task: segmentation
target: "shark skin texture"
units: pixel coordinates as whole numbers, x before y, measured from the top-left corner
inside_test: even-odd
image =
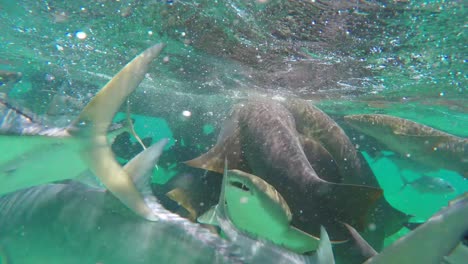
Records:
[[[346,115],[344,119],[350,126],[364,134],[375,139],[387,149],[394,152],[400,156],[413,161],[424,165],[424,167],[438,169],[443,168],[457,172],[462,176],[468,178],[468,139],[456,136],[419,123],[407,119],[381,114]]]

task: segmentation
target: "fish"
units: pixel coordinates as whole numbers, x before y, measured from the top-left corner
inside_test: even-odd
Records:
[[[438,169],[442,168],[457,172],[464,177],[468,177],[468,139],[450,134],[439,130],[407,119],[381,114],[365,114],[361,115],[348,115],[343,118],[350,126],[364,134],[375,139],[383,145],[389,150],[396,153],[401,156],[422,164],[427,167]]]
[[[146,203],[129,176],[116,161],[107,140],[106,134],[114,116],[129,94],[135,90],[143,79],[151,63],[160,53],[164,46],[163,44],[157,44],[142,52],[117,73],[96,95],[85,107],[77,119],[68,126],[63,128],[49,127],[26,116],[20,111],[7,107],[3,109],[7,113],[1,113],[3,117],[0,130],[0,148],[9,150],[7,155],[3,155],[0,159],[0,194],[5,194],[28,187],[55,181],[65,180],[80,174],[89,168],[97,176],[104,186],[124,204],[134,212],[144,218],[153,221],[158,220]]]
[[[448,206],[442,209],[431,217],[429,220],[405,236],[401,238],[383,250],[383,251],[367,260],[364,264],[385,263],[440,263],[445,260],[460,243],[464,236],[468,231],[468,193],[465,193],[456,199],[450,202]]]
[[[407,179],[400,173],[400,177],[403,181],[403,185],[401,188],[402,191],[408,185],[417,191],[421,193],[434,194],[445,194],[452,193],[456,190],[450,183],[445,180],[441,178],[424,175],[416,179],[411,181]]]
[[[229,170],[223,174],[225,178],[222,188],[225,191],[220,194],[225,196],[219,198],[219,203],[204,214],[198,217],[198,222],[205,224],[219,225],[216,214],[221,212],[215,208],[224,204],[225,210],[224,215],[240,230],[255,238],[261,238],[267,240],[284,247],[294,252],[302,254],[316,250],[320,242],[319,238],[310,235],[289,225],[291,224],[292,214],[288,205],[280,193],[277,192],[275,188],[257,176],[237,170]]]
[[[203,227],[167,210],[153,197],[153,202],[150,207],[160,220],[156,221],[148,221],[134,214],[110,193],[107,189],[94,187],[71,180],[66,183],[55,183],[36,186],[14,192],[0,197],[0,247],[12,263],[36,263],[40,261],[53,264],[66,263],[133,263],[140,264],[157,262],[162,263],[326,263],[332,263],[332,249],[325,230],[322,231],[321,244],[317,254],[313,256],[300,255],[265,241],[253,239],[239,231],[231,224],[220,218],[221,228],[229,237],[229,241]],[[167,140],[156,147],[150,146],[122,168],[129,174],[141,193],[150,192],[151,171]],[[323,257],[328,261],[322,262]]]
[[[352,142],[347,133],[338,123],[327,114],[320,109],[309,102],[298,98],[286,98],[280,101],[290,112],[293,116],[296,124],[296,130],[306,139],[303,143],[304,150],[309,161],[314,169],[322,179],[334,182],[369,186],[377,188],[381,188],[374,173],[360,151],[358,151],[354,143]],[[401,211],[394,207],[382,196],[369,213],[368,220],[368,224],[362,234],[373,247],[377,249],[382,249],[384,242],[384,238],[392,235],[402,228],[411,216]],[[348,243],[334,244],[334,250],[337,261],[341,259],[346,263],[358,263],[364,257],[354,253],[352,249],[352,240]],[[311,140],[315,143],[310,144]]]
[[[325,227],[333,241],[339,241],[346,240],[347,236],[346,231],[339,221],[350,222],[359,229],[363,229],[367,222],[367,215],[382,194],[382,189],[368,186],[328,182],[320,178],[308,160],[301,142],[301,136],[296,130],[295,120],[289,111],[277,101],[262,99],[252,99],[234,106],[231,114],[222,128],[216,145],[206,153],[199,157],[185,163],[190,166],[213,171],[223,174],[224,158],[228,158],[229,169],[238,169],[256,175],[270,184],[283,196],[290,208],[293,216],[291,224],[295,227],[314,236],[319,236],[321,224]],[[313,142],[314,138],[306,140]]]
[[[226,160],[221,187],[221,191],[218,204],[201,217],[202,222],[208,222],[217,224],[230,240],[241,245],[248,245],[255,244],[255,246],[246,247],[249,251],[256,252],[253,259],[248,260],[252,263],[264,263],[257,258],[267,252],[263,249],[268,246],[275,249],[267,254],[275,259],[274,263],[283,263],[281,259],[275,256],[282,257],[287,256],[288,261],[284,263],[328,263],[335,264],[331,243],[326,229],[322,226],[320,228],[320,240],[310,237],[296,229],[290,229],[288,224],[290,220],[291,215],[287,205],[279,193],[269,184],[257,177],[238,170],[228,170]],[[240,191],[258,191],[249,197],[251,198],[257,195],[260,206],[264,206],[264,211],[257,211],[261,217],[262,213],[271,214],[273,222],[282,218],[283,223],[279,223],[279,227],[280,233],[291,232],[289,237],[298,241],[304,239],[301,243],[300,249],[304,247],[308,242],[316,250],[314,254],[310,256],[292,253],[286,254],[283,248],[272,245],[272,234],[265,234],[269,231],[265,230],[264,236],[257,236],[259,231],[252,226],[248,229],[239,230],[234,221],[242,221],[243,215],[236,215],[236,213],[245,212],[245,208],[238,208],[242,201],[236,201]],[[284,247],[291,246],[290,241],[281,240],[274,243],[280,243]],[[269,232],[275,232],[272,227]],[[275,217],[274,214],[279,214],[279,217]],[[255,220],[249,222],[251,225]],[[246,190],[251,187],[255,188]]]

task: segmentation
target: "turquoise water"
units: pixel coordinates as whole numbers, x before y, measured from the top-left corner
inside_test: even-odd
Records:
[[[352,114],[386,114],[409,119],[466,139],[468,135],[467,15],[466,6],[462,1],[257,1],[253,0],[141,1],[0,1],[0,70],[23,73],[20,82],[0,86],[0,92],[7,91],[9,100],[37,114],[58,120],[60,116],[52,115],[50,104],[58,95],[73,99],[78,103],[60,102],[58,107],[67,119],[72,119],[101,87],[119,70],[138,53],[155,43],[163,42],[167,45],[160,59],[153,63],[144,81],[129,99],[130,111],[135,121],[135,130],[141,138],[152,138],[153,143],[162,138],[170,139],[158,167],[154,170],[152,179],[155,184],[164,184],[177,175],[192,172],[179,163],[194,158],[212,147],[233,104],[253,96],[286,97],[299,97],[313,103],[341,124],[342,116]],[[384,196],[393,207],[413,216],[412,221],[423,222],[459,195],[468,191],[468,182],[459,173],[442,168],[423,171],[416,167],[400,167],[385,155],[376,156],[365,152],[365,156],[384,191]],[[413,180],[425,175],[443,179],[455,187],[455,192],[445,194],[423,193],[408,185],[403,190],[400,175]],[[64,245],[64,256],[36,252],[33,245],[27,250],[30,263],[74,263],[75,252],[67,254],[69,249]],[[0,263],[15,263],[16,252],[11,252],[7,239],[0,242]],[[385,239],[386,246],[410,231],[403,227],[398,233]],[[115,119],[125,119],[124,108]],[[21,244],[11,248],[19,251]]]

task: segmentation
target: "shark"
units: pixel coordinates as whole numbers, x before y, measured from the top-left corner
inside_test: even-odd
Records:
[[[255,239],[239,230],[223,215],[218,215],[220,226],[228,237],[225,239],[205,228],[165,209],[151,193],[151,172],[168,140],[163,140],[141,152],[122,168],[131,178],[137,188],[145,197],[149,207],[160,221],[148,221],[136,215],[127,208],[106,189],[71,180],[66,183],[51,183],[20,190],[0,197],[0,253],[7,263],[36,263],[40,261],[51,263],[135,263],[140,264],[157,262],[162,263],[287,263],[308,264],[333,263],[333,252],[326,232],[323,228],[320,243],[314,256],[298,254],[269,242]]]
[[[292,215],[289,207],[279,192],[264,180],[254,175],[237,170],[228,170],[224,172],[222,191],[219,199],[219,203],[204,214],[197,218],[199,223],[208,224],[219,226],[217,219],[222,216],[215,215],[224,213],[225,217],[229,217],[230,221],[241,231],[249,234],[254,237],[267,240],[301,254],[309,252],[315,251],[319,245],[320,239],[310,235],[290,225]],[[224,212],[218,209],[224,205]]]
[[[354,144],[340,125],[327,114],[320,109],[309,102],[296,98],[288,98],[280,101],[290,112],[293,116],[296,123],[296,129],[307,140],[303,140],[304,150],[309,161],[320,177],[325,180],[334,182],[370,186],[377,188],[381,187],[374,173],[360,151],[359,152]],[[383,239],[393,234],[403,227],[411,216],[395,208],[383,197],[377,201],[376,205],[370,213],[369,218],[369,222],[374,224],[368,226],[365,234],[367,239],[373,244],[373,246],[379,249],[383,246]],[[347,261],[351,257],[346,257]],[[337,245],[338,248],[342,245]]]
[[[466,246],[461,243],[468,231],[468,197],[468,193],[466,193],[451,201],[447,207],[443,208],[424,223],[419,226],[412,231],[384,249],[379,253],[372,248],[360,235],[352,226],[346,225],[356,243],[362,251],[364,251],[369,258],[363,262],[366,264],[381,263],[435,263],[462,263],[466,262],[467,250]]]
[[[216,145],[205,154],[185,163],[191,166],[213,171],[222,174],[224,170],[224,161],[226,157],[230,169],[238,169],[258,176],[273,186],[284,198],[291,210],[292,214],[291,224],[295,227],[316,237],[320,235],[320,226],[324,226],[333,241],[342,241],[347,239],[347,232],[339,222],[349,222],[361,229],[367,225],[367,216],[383,193],[380,188],[356,184],[336,183],[321,178],[307,157],[306,152],[314,154],[319,152],[304,149],[316,149],[324,153],[329,152],[314,138],[310,138],[297,131],[295,119],[291,113],[284,105],[276,101],[260,98],[248,100],[234,106],[222,129]],[[325,163],[331,160],[322,159]]]
[[[349,115],[344,117],[344,120],[352,127],[364,134],[375,139],[390,151],[394,152],[403,157],[422,164],[427,167],[438,169],[443,168],[457,172],[464,177],[468,177],[468,139],[449,134],[445,132],[407,119],[381,114],[364,114],[360,115]]]
[[[289,254],[289,263],[335,263],[331,243],[327,232],[322,225],[320,229],[320,238],[313,237],[289,225],[291,218],[291,213],[287,204],[280,194],[269,184],[257,176],[237,170],[228,170],[226,161],[221,187],[221,191],[218,204],[214,206],[207,212],[198,218],[199,223],[212,224],[219,226],[229,239],[240,244],[252,244],[251,240],[258,245],[260,241],[264,241],[265,245],[276,244],[302,254],[308,252],[316,251],[314,255],[307,256],[303,255]],[[249,248],[253,251],[258,251],[258,247]]]
[[[2,119],[0,126],[0,145],[6,154],[0,157],[0,194],[7,194],[24,188],[55,181],[65,180],[80,174],[89,169],[97,176],[104,186],[124,204],[139,216],[152,221],[158,220],[129,176],[115,159],[106,136],[109,127],[115,114],[130,93],[134,91],[143,79],[150,66],[151,62],[158,56],[165,44],[157,44],[150,47],[137,56],[125,66],[106,84],[84,108],[76,120],[66,127],[52,127],[45,125],[28,115],[6,103],[0,104]]]

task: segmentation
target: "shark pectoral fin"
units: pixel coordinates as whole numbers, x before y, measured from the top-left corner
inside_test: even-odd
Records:
[[[215,146],[206,153],[194,159],[184,162],[186,164],[192,167],[204,169],[223,174],[225,165],[225,161],[227,161],[229,165],[229,169],[242,169],[243,162],[242,160],[240,138],[240,132],[238,126],[237,117],[238,107],[234,107],[231,115],[224,123],[217,142]]]
[[[106,134],[114,116],[129,94],[133,92],[144,78],[150,64],[160,53],[164,45],[158,44],[147,49],[130,62],[106,84],[88,104],[82,112],[77,120],[69,127],[68,132],[72,135],[81,138],[85,144],[83,151],[83,157],[91,169],[111,193],[115,196],[129,208],[137,214],[149,220],[157,220],[151,210],[144,201],[142,196],[138,191],[131,178],[116,161],[107,140]]]
[[[223,173],[224,167],[224,156],[225,148],[221,145],[216,145],[206,153],[194,159],[183,162],[187,165],[193,167],[207,170],[219,173]]]
[[[280,242],[280,244],[293,251],[302,254],[314,251],[319,247],[320,239],[298,229],[292,226],[290,226],[286,232],[282,235],[282,239]]]
[[[334,264],[335,262],[331,243],[327,232],[323,226],[321,226],[320,229],[320,242],[316,251],[314,255],[313,255],[308,259],[308,263],[313,264],[311,263],[324,264]]]
[[[217,221],[216,210],[216,206],[214,206],[211,208],[206,212],[197,218],[197,222],[204,224],[209,225],[219,226],[219,222]]]
[[[188,218],[194,222],[197,218],[198,214],[193,205],[191,201],[190,194],[186,191],[180,188],[175,188],[167,193],[166,196],[170,198],[172,200],[176,202],[181,206],[187,211],[189,215]]]
[[[345,223],[342,224],[348,229],[348,230],[351,235],[353,242],[354,240],[354,245],[356,246],[359,251],[361,256],[366,260],[378,254],[377,252],[353,227]]]

